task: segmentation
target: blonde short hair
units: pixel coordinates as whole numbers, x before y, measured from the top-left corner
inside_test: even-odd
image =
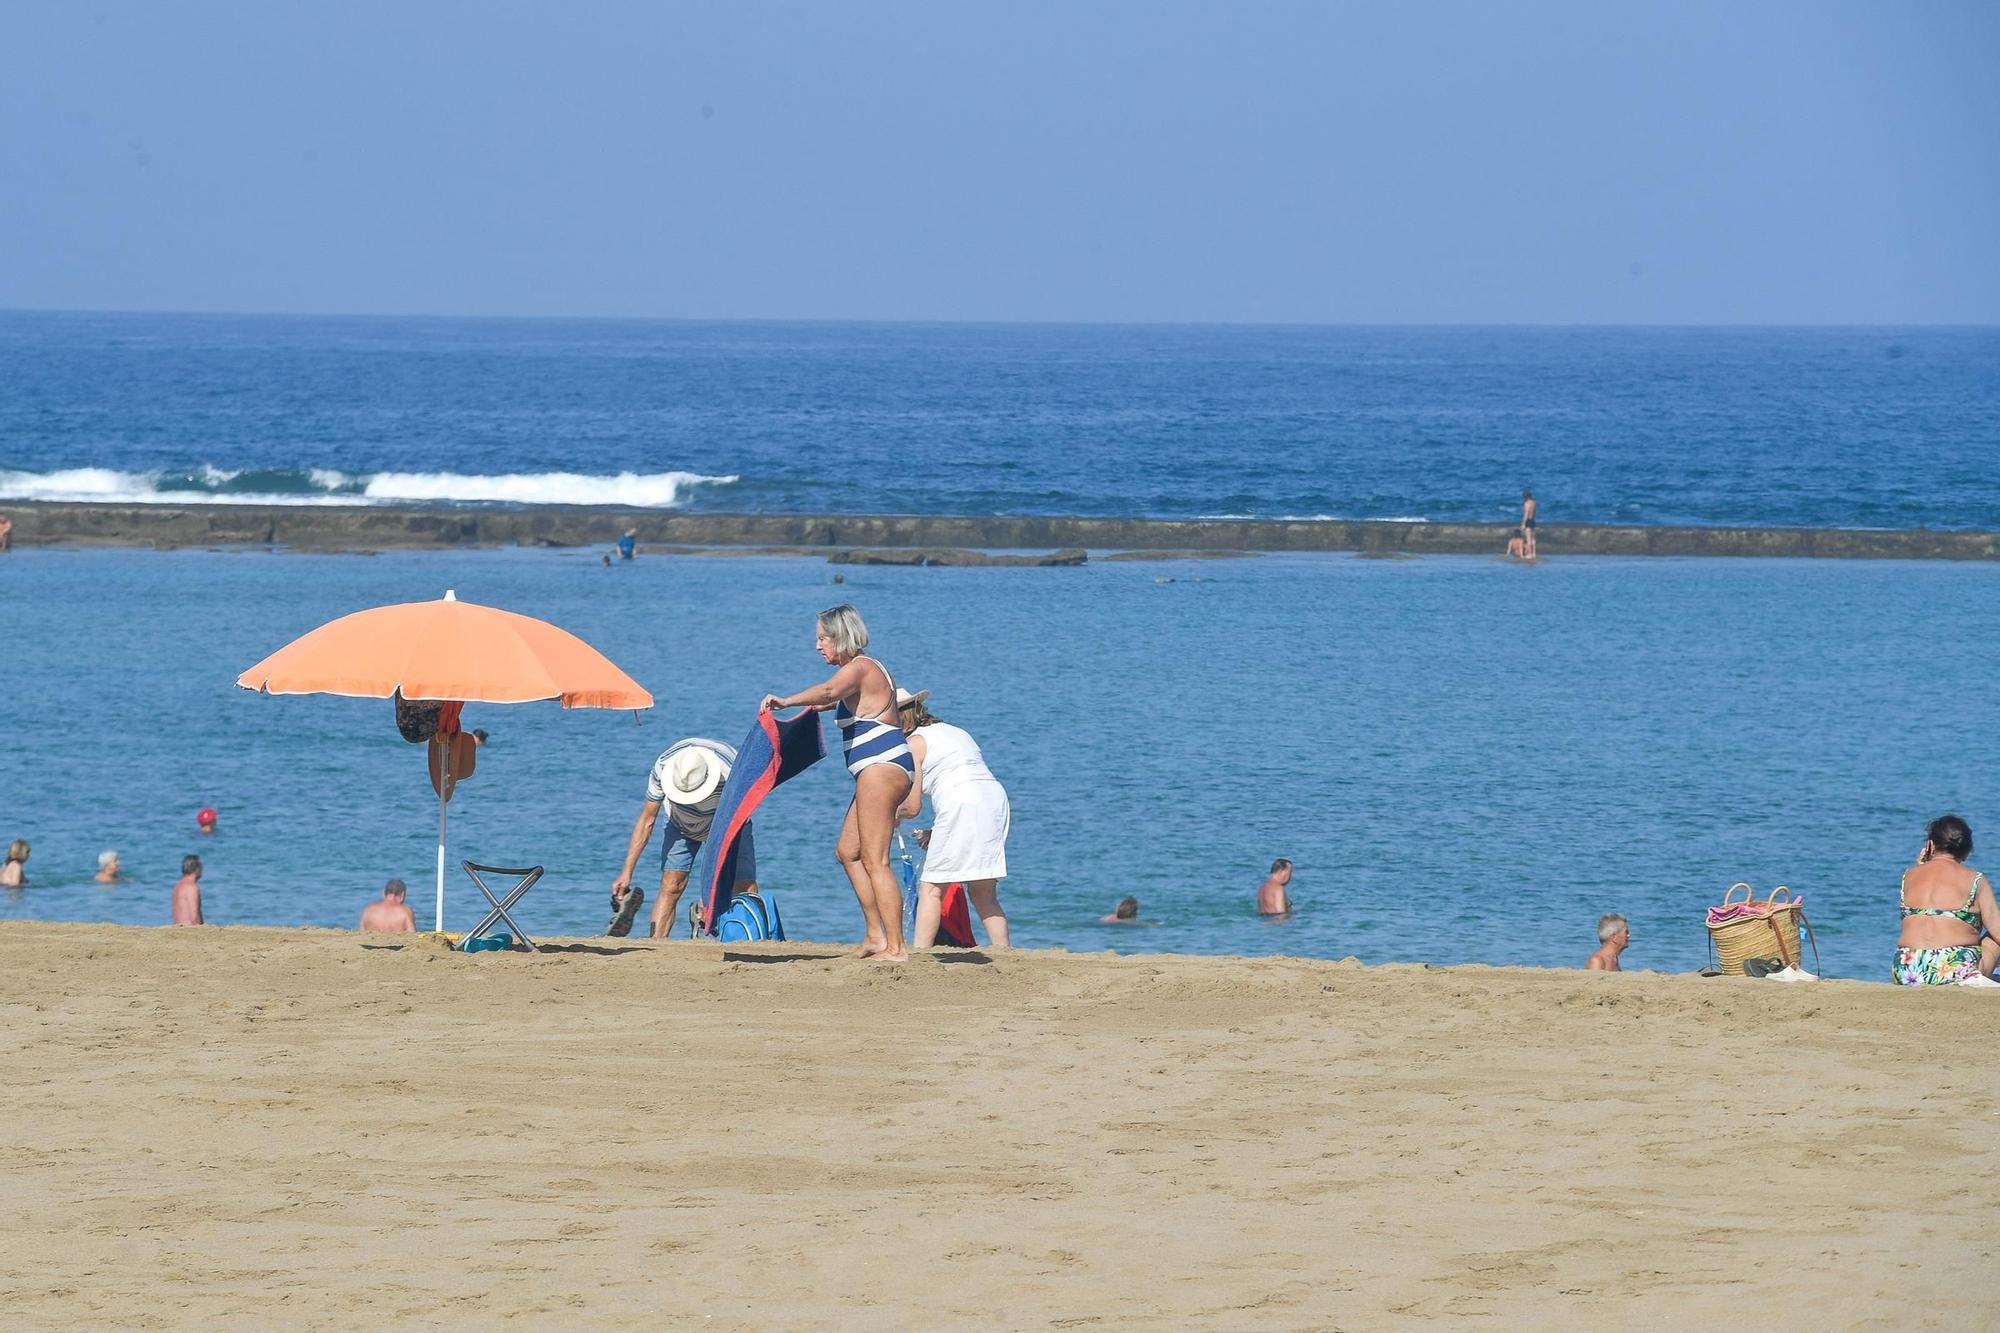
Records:
[[[17,838],[12,841],[8,846],[5,860],[11,862],[27,860],[30,852],[30,845],[26,840]]]
[[[818,618],[818,627],[832,641],[837,652],[847,659],[860,655],[869,643],[869,634],[860,614],[853,605],[844,603],[821,612]]]

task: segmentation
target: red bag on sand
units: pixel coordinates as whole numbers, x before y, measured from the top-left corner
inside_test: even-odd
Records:
[[[954,947],[971,948],[976,946],[966,892],[962,883],[952,882],[945,887],[941,901],[941,914],[937,942]]]

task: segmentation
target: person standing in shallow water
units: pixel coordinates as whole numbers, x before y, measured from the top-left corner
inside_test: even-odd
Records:
[[[1623,916],[1615,913],[1603,915],[1598,924],[1599,946],[1586,961],[1585,970],[1600,971],[1622,971],[1620,957],[1631,941],[1629,922]]]
[[[1257,911],[1261,916],[1279,916],[1288,915],[1292,909],[1288,888],[1293,872],[1293,865],[1288,859],[1280,858],[1274,861],[1266,878],[1260,885],[1257,894]]]
[[[766,694],[759,712],[801,707],[836,710],[836,725],[844,734],[844,757],[856,786],[836,847],[836,857],[851,881],[864,919],[865,935],[858,955],[883,962],[904,963],[909,957],[902,929],[902,890],[889,865],[889,846],[898,807],[912,787],[916,768],[901,728],[894,682],[884,667],[863,652],[870,639],[861,615],[851,604],[842,604],[821,613],[816,622],[815,649],[836,671],[825,682],[790,695]]]
[[[16,838],[7,846],[4,862],[0,862],[0,887],[20,887],[29,883],[25,871],[25,865],[30,855],[31,847],[27,840]]]
[[[205,925],[201,901],[200,880],[204,869],[198,856],[190,854],[183,858],[182,875],[173,888],[171,900],[172,925]]]
[[[410,933],[416,930],[413,914],[406,902],[407,891],[405,883],[399,878],[392,878],[386,882],[381,899],[366,906],[360,917],[358,929],[365,933]]]
[[[1520,523],[1522,546],[1521,558],[1533,562],[1537,557],[1536,532],[1538,505],[1530,489],[1524,489],[1522,496],[1522,511]]]

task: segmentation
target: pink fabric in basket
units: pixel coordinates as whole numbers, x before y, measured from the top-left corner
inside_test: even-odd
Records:
[[[1774,906],[1767,902],[1745,902],[1732,904],[1726,907],[1712,907],[1707,910],[1707,924],[1712,927],[1769,915]],[[1800,898],[1776,904],[1780,910],[1803,906]]]

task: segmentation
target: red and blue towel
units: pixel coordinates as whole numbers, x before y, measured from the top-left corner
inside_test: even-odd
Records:
[[[737,759],[720,796],[709,838],[704,842],[692,879],[704,896],[706,928],[711,932],[734,896],[737,841],[762,801],[779,785],[818,762],[826,753],[818,713],[810,710],[784,721],[771,712],[761,712],[746,738],[737,746]]]

